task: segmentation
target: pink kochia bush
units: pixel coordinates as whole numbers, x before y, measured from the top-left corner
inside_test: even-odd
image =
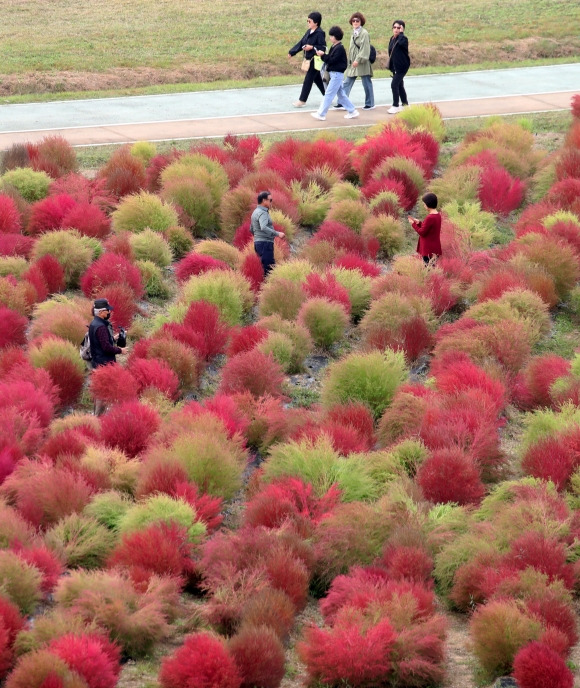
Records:
[[[159,681],[162,688],[218,688],[240,688],[242,680],[234,661],[223,642],[217,637],[204,632],[200,632],[188,637],[183,645],[172,655],[164,660],[159,675]]]
[[[255,397],[260,397],[265,395],[282,396],[283,370],[271,355],[266,355],[256,349],[238,354],[229,359],[223,369],[220,391],[226,394],[248,391]]]
[[[0,349],[13,345],[20,346],[26,344],[26,332],[28,325],[28,319],[16,312],[10,309],[0,305],[0,321],[3,325],[0,329]]]

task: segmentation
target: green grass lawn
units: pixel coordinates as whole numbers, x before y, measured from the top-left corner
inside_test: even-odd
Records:
[[[180,70],[186,65],[198,65],[214,78],[219,78],[220,69],[228,76],[234,66],[242,78],[287,70],[286,55],[288,49],[306,30],[306,16],[313,7],[311,0],[280,0],[274,3],[240,0],[184,2],[180,0],[103,0],[82,4],[71,0],[6,0],[0,4],[0,74],[15,75],[33,72],[61,72],[65,71],[100,72],[114,68]],[[323,29],[336,22],[346,28],[351,11],[356,8],[365,14],[373,42],[379,50],[385,50],[392,22],[400,13],[407,23],[407,34],[416,53],[429,48],[446,47],[433,52],[429,63],[454,64],[453,53],[459,44],[473,43],[485,46],[505,43],[505,56],[501,49],[494,50],[499,61],[510,52],[508,42],[537,36],[546,42],[545,57],[557,56],[555,50],[580,36],[580,4],[575,0],[469,0],[453,3],[436,0],[408,0],[402,10],[383,2],[363,0],[355,6],[323,0],[314,4],[323,14]]]

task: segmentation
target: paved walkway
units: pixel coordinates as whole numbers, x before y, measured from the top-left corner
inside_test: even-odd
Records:
[[[172,140],[207,137],[221,137],[228,133],[243,134],[294,131],[368,125],[384,119],[390,103],[390,79],[374,79],[374,85],[377,108],[370,112],[361,111],[360,119],[345,121],[341,111],[331,111],[326,122],[316,122],[308,113],[316,109],[322,97],[314,88],[306,109],[293,110],[291,104],[299,94],[299,78],[294,86],[270,87],[160,95],[8,105],[0,106],[0,151],[15,143],[39,140],[49,134],[61,134],[74,145],[96,145],[131,142],[139,140]],[[454,118],[498,114],[511,114],[569,109],[571,96],[580,90],[580,64],[571,64],[407,77],[406,86],[411,103],[435,102],[446,118]],[[358,80],[350,94],[355,104],[362,105],[364,99],[361,85]]]

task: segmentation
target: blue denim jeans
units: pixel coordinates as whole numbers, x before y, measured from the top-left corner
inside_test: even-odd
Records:
[[[370,75],[365,75],[360,77],[361,79],[365,95],[365,107],[372,107],[375,105],[373,85]],[[349,96],[353,85],[357,77],[355,76],[345,77],[344,86],[345,95]]]
[[[341,104],[350,114],[356,109],[345,93],[343,86],[344,74],[340,72],[329,72],[330,78],[330,82],[328,83],[323,101],[318,111],[318,115],[325,116],[332,103],[335,96],[337,96],[339,104]]]

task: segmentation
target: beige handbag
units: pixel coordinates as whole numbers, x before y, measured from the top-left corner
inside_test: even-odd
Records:
[[[301,69],[303,72],[307,72],[308,71],[310,67],[311,61],[305,58],[304,57],[301,65]]]

